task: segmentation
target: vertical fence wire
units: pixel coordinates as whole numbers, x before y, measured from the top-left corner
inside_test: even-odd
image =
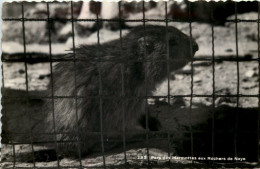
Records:
[[[259,38],[260,34],[260,29],[259,25],[260,19],[260,2],[258,2],[258,7],[257,24],[257,46],[258,50],[257,48],[258,53],[257,51],[258,57],[258,93],[260,97],[260,37]],[[258,142],[256,143],[258,143],[258,147],[256,148],[258,148],[257,153],[258,151],[258,165],[260,162],[260,149],[259,145],[260,139],[260,98],[259,96],[258,98],[258,124],[257,128],[258,134],[257,138]]]
[[[101,61],[101,57],[99,52],[100,50],[100,22],[98,14],[96,14],[97,22],[97,43],[98,47],[97,49],[98,63],[97,63],[99,78],[99,100],[100,106],[99,104],[100,114],[100,128],[101,144],[102,153],[103,161],[103,165],[105,169],[106,167],[105,155],[104,148],[104,139],[103,122],[103,92],[102,85],[102,81],[101,64],[100,66]]]
[[[4,75],[4,69],[3,62],[1,63],[2,75],[2,88],[5,88]]]
[[[74,21],[74,17],[73,2],[72,0],[70,4],[71,8],[71,16],[72,32],[72,38],[73,52],[73,56],[74,72],[74,85],[75,89],[74,91],[75,107],[76,108],[75,112],[77,124],[77,140],[78,148],[79,158],[80,168],[82,168],[81,150],[81,140],[82,142],[80,135],[79,123],[78,114],[78,106],[77,89],[77,77],[76,79],[77,74],[76,61],[75,44],[75,38]]]
[[[215,92],[215,50],[214,33],[215,35],[214,26],[214,22],[213,13],[211,13],[212,22],[211,26],[212,50],[212,90],[213,88],[212,97],[213,100],[212,103],[213,110],[212,115],[212,122],[211,139],[212,157],[215,153],[214,147],[215,135],[215,101],[216,97]],[[57,152],[58,148],[56,130],[55,124],[54,105],[54,96],[52,58],[51,36],[50,27],[50,22],[51,20],[49,12],[49,3],[47,2],[48,25],[49,47],[50,70],[51,72],[51,84],[53,123],[54,128],[57,162],[58,168],[60,168],[58,153]],[[102,82],[101,65],[98,61],[99,82],[100,120],[101,139],[101,143],[103,160],[104,167],[106,167],[104,147],[103,115],[103,101]],[[126,151],[126,144],[125,113],[125,98],[124,73],[125,67],[124,63],[121,63],[121,78],[122,80],[121,95],[123,98],[122,106],[123,116],[123,142],[124,156],[125,164],[127,164]],[[236,49],[237,81],[237,97],[236,95],[237,102],[236,107],[239,108],[239,94],[240,80],[239,73],[238,40],[238,27],[237,8],[237,4],[235,1],[235,33]],[[72,31],[73,47],[74,73],[76,111],[76,119],[78,123],[77,96],[76,66],[75,47],[73,7],[73,3],[71,0],[71,13]],[[25,28],[24,7],[24,2],[21,3],[22,11],[23,43],[25,60],[24,64],[25,66],[25,77],[26,89],[27,95],[29,90],[28,79],[28,75],[26,43]],[[170,76],[169,53],[168,21],[167,10],[167,2],[165,2],[166,35],[167,49],[167,63],[168,93],[167,98],[169,104],[170,102]],[[148,112],[147,103],[147,75],[145,73],[145,99],[146,129],[146,142],[148,143],[149,136],[148,121],[149,116]],[[258,45],[258,73],[260,78],[260,44],[259,30],[260,31],[259,25],[260,11],[260,2],[258,2],[258,16],[257,25],[258,37],[257,41]],[[193,58],[191,60],[191,81],[190,108],[190,119],[192,114],[193,94],[194,69],[193,62]],[[238,114],[236,113],[234,137],[234,153],[236,157],[238,155],[237,150],[238,132],[237,134],[238,122]],[[190,44],[190,48],[191,56],[193,57],[192,36],[191,6],[191,2],[187,2],[189,3],[189,22]],[[122,15],[120,10],[121,6],[121,2],[119,2],[118,7],[119,7],[120,29],[120,56],[122,56],[122,49]],[[146,44],[146,36],[145,1],[143,1],[143,16],[144,38],[144,44]],[[82,168],[81,154],[80,143],[79,129],[79,125],[77,123],[78,144],[80,163],[80,168]],[[191,156],[193,156],[193,129],[190,124]],[[35,169],[34,153],[33,136],[32,130],[30,133],[32,150],[33,156],[33,164]],[[98,32],[97,30],[98,49],[101,48],[100,47],[99,26],[100,22],[98,14],[97,15]],[[260,139],[260,133],[259,135],[260,127],[260,111],[259,109],[258,118],[258,143]],[[15,144],[12,143],[13,149],[14,160],[13,164],[13,168],[16,167]],[[150,164],[149,153],[149,147],[147,147],[147,154],[148,164]],[[258,146],[258,163],[260,159],[259,145]],[[2,82],[4,88],[4,75],[3,71],[1,72],[3,77]],[[144,59],[146,56],[146,48],[144,45]],[[168,145],[170,141],[169,132],[167,130],[168,138]],[[258,107],[260,107],[260,99],[258,96]],[[100,62],[100,57],[99,50],[97,52],[97,54]],[[169,144],[168,146],[168,155],[170,155]],[[258,93],[260,94],[260,80]],[[2,70],[3,70],[3,63],[2,66]]]
[[[15,149],[15,145],[12,141],[11,139],[10,144],[12,145],[13,159],[13,168],[15,168],[16,164],[16,156]],[[4,71],[3,66],[4,68],[3,63],[3,61],[1,66],[2,68],[2,90],[4,87],[5,82],[4,77]],[[1,120],[5,118],[3,116],[8,112],[4,112],[3,114],[2,112],[2,119]],[[1,111],[3,111],[3,106],[2,109]],[[3,145],[2,143],[1,145]],[[3,93],[2,94],[3,96]]]
[[[57,161],[57,167],[60,168],[58,153],[58,149],[57,136],[55,120],[55,112],[54,105],[55,107],[54,100],[54,86],[53,75],[53,71],[52,54],[52,46],[51,33],[50,16],[49,3],[51,2],[46,2],[47,8],[48,27],[48,39],[49,49],[50,69],[50,76],[51,90],[52,112],[53,124],[54,138],[55,142],[55,146]]]
[[[125,65],[122,61],[121,66],[121,84],[121,95],[123,99],[122,100],[122,104],[123,120],[123,143],[124,159],[125,165],[127,164],[126,151],[126,127],[125,123],[126,119],[125,106],[125,76],[124,71],[125,73]],[[119,20],[120,42],[120,57],[122,58],[123,53],[122,50],[123,50],[122,47],[122,20],[121,5],[121,1],[118,2],[119,17],[120,21]]]
[[[13,168],[16,168],[16,157],[15,148],[15,144],[11,141],[12,148],[13,154]]]
[[[5,62],[1,62],[1,67],[2,73],[1,71],[2,77],[2,84],[1,88],[4,89],[5,87],[4,72],[4,68],[3,63]],[[4,117],[6,113],[6,111],[4,114],[3,109],[2,102],[1,105],[2,106],[1,109],[2,113],[0,114],[2,115],[1,118],[1,123],[3,126],[2,122],[2,119],[4,119]],[[12,143],[12,148],[14,151],[14,146]],[[1,94],[3,95],[3,90],[1,90]],[[1,147],[3,145],[1,142]],[[1,138],[2,140],[2,137]]]
[[[149,118],[148,111],[147,94],[147,66],[145,66],[145,107],[146,123],[146,138],[147,150],[147,154],[148,166],[150,165],[149,148],[148,140],[149,138],[148,139],[149,133],[149,127],[148,129],[149,124],[147,123],[149,123],[148,118]],[[144,19],[146,19],[145,12],[145,1],[142,1],[142,8],[143,20],[144,36],[143,34],[144,40],[144,57],[145,59],[141,61],[145,63],[143,64],[146,64],[146,58],[147,54],[146,47],[146,23],[145,25],[146,20]]]
[[[190,90],[191,88],[190,101],[190,111],[189,109],[190,113],[190,124],[189,126],[190,130],[191,146],[190,144],[191,148],[191,155],[193,158],[193,129],[191,125],[192,115],[191,116],[192,112],[193,96],[193,85],[194,77],[193,79],[194,73],[193,58],[193,54],[192,37],[192,30],[191,13],[191,3],[190,1],[188,2],[189,6],[188,4],[189,8],[188,6],[189,14],[189,26],[190,42],[190,54],[192,58],[191,59],[191,85]]]
[[[239,69],[239,65],[238,58],[239,60],[238,53],[238,28],[237,11],[237,2],[235,2],[235,33],[236,49],[236,57],[237,61],[236,59],[237,75],[237,98],[236,102],[237,101],[236,107],[238,110],[239,106],[239,90],[240,84]],[[238,154],[237,151],[237,139],[238,135],[237,137],[238,121],[238,114],[236,111],[235,123],[234,140],[234,146],[235,154],[236,158]]]
[[[32,151],[33,157],[32,155],[33,165],[34,169],[36,166],[34,154],[34,150],[33,141],[33,134],[31,129],[30,131],[30,138]]]
[[[165,15],[166,23],[165,21],[166,31],[165,29],[166,33],[165,36],[166,42],[166,47],[167,57],[166,55],[167,63],[167,100],[169,105],[170,103],[170,68],[169,61],[170,63],[169,50],[169,44],[168,27],[168,16],[167,1],[165,1]],[[169,131],[167,131],[167,137],[168,141],[167,139],[168,145],[168,156],[170,156],[170,142]],[[167,112],[171,111],[169,110],[169,106],[167,106]]]
[[[26,42],[25,29],[25,23],[24,19],[25,21],[24,12],[25,14],[24,9],[24,2],[21,3],[22,15],[22,25],[23,41],[23,46],[25,59],[24,63],[25,69],[25,76],[26,90],[26,94],[28,98],[29,95],[29,90],[28,79],[28,75],[27,58]],[[30,129],[30,138],[32,151],[33,157],[32,155],[33,161],[33,166],[36,167],[34,154],[33,137],[32,133],[32,129]],[[30,120],[31,118],[32,120],[30,112],[28,116]]]
[[[212,157],[214,157],[215,153],[214,154],[215,149],[214,148],[215,144],[214,146],[215,136],[215,44],[214,37],[215,39],[214,34],[215,36],[214,27],[214,19],[213,12],[214,2],[211,9],[211,21],[212,21],[211,25],[212,37],[211,36],[212,40],[212,105],[213,109],[212,114],[212,128],[211,132],[213,133],[211,133],[212,137],[211,135],[212,142],[211,146],[212,150]],[[214,164],[214,161],[213,162]]]
[[[23,45],[24,53],[25,59],[24,57],[25,61],[24,63],[25,67],[25,79],[26,77],[25,81],[26,80],[25,82],[27,95],[28,93],[28,75],[27,60],[27,55],[26,44],[25,29],[25,23],[24,19],[25,21],[24,12],[24,2],[21,3],[22,13],[22,30],[23,36],[22,34],[23,38]]]

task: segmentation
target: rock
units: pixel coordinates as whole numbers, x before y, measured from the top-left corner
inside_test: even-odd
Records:
[[[194,84],[195,83],[199,83],[202,82],[201,77],[195,76],[193,79]]]
[[[25,70],[21,69],[19,71],[20,74],[24,74],[25,72]]]
[[[244,82],[248,82],[250,80],[247,78],[243,78],[242,81]]]
[[[238,34],[241,39],[242,37],[251,41],[253,41],[257,40],[257,34],[258,36],[257,29],[257,24],[254,22],[249,22],[245,24],[238,24]],[[237,18],[242,19],[246,19],[244,20],[251,19],[257,19],[258,17],[258,13],[256,12],[251,12],[247,13],[239,14],[238,13]],[[225,24],[227,27],[234,28],[235,28],[235,24],[233,23],[228,22]],[[227,18],[228,19],[235,19],[235,15],[233,15]]]
[[[174,98],[170,100],[170,104],[178,108],[185,106],[186,106],[185,101],[184,102],[183,98]]]
[[[44,79],[46,75],[40,75],[39,78],[40,80]]]
[[[151,98],[147,99],[148,104],[150,105],[154,105],[155,103],[155,99]]]
[[[249,54],[245,54],[244,57],[244,59],[249,59],[249,60],[253,58],[253,55],[248,53]]]
[[[204,66],[205,67],[213,65],[212,64],[212,62],[204,61],[200,61],[202,62],[197,62],[193,63],[194,68],[195,67],[198,66],[202,66],[200,67]]]
[[[170,74],[170,80],[175,80],[176,78],[174,74],[172,74],[174,73]]]
[[[183,80],[184,78],[184,76],[179,74],[176,74],[175,77],[177,80]]]
[[[256,74],[254,70],[248,70],[245,74],[245,76],[250,78],[255,76]]]
[[[217,65],[216,64],[215,69],[220,70],[224,67],[221,65]]]
[[[257,87],[258,86],[257,83],[251,81],[251,83],[249,80],[248,82],[243,84],[242,88],[248,90],[246,89],[251,89]]]
[[[174,72],[176,73],[175,74],[189,75],[191,75],[192,71],[190,70],[178,70]]]
[[[166,98],[159,98],[161,99],[156,99],[155,101],[155,105],[169,105],[169,104]]]
[[[226,104],[224,105],[231,103],[236,103],[235,99],[234,98],[224,97],[218,97],[215,101],[215,105],[218,106],[223,105],[221,104]]]
[[[230,48],[229,48],[224,51],[228,52],[232,52],[234,51]]]

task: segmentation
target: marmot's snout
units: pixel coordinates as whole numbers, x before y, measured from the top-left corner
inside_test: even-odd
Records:
[[[199,50],[199,47],[195,40],[192,40],[192,46],[193,54],[195,54],[195,52]]]

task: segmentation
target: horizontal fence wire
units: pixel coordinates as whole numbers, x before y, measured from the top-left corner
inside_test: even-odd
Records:
[[[143,19],[101,19],[103,18],[95,19],[80,19],[72,18],[74,19],[60,18],[51,18],[47,19],[43,18],[44,19],[30,18],[2,18],[3,21],[20,21],[24,22],[43,21],[61,21],[80,22],[100,22],[104,21],[109,22],[148,22],[171,22],[186,22],[184,23],[193,22],[203,22],[214,23],[218,23],[218,21],[212,21],[208,19],[166,19]],[[224,20],[224,22],[238,23],[242,22],[249,23],[256,22],[256,23],[260,22],[260,20],[258,19],[253,19],[255,20],[249,19],[233,19],[229,20]]]
[[[76,96],[77,99],[96,99],[101,97],[104,99],[114,99],[112,98],[121,99],[127,99],[131,100],[138,99],[142,99],[155,98],[153,99],[160,98],[168,98],[168,97],[168,96],[130,96],[123,96],[125,97],[118,95],[120,96]],[[185,95],[171,95],[169,96],[171,98],[189,97],[198,98],[204,98],[211,97],[212,99],[213,95],[212,94],[208,95],[194,94],[187,94]],[[53,99],[51,98],[58,99],[73,99],[76,97],[74,96],[52,96],[54,97],[46,96],[30,96],[30,99]],[[223,95],[218,94],[214,94],[215,97],[231,97],[229,98],[236,97],[234,98],[241,97],[256,97],[256,98],[260,97],[260,95],[258,94],[252,95],[238,94],[240,95],[235,94]],[[23,96],[2,96],[2,99],[17,99],[17,100],[26,98]]]
[[[157,139],[162,140],[162,139],[167,140],[168,138],[168,133],[169,135],[174,134],[176,134],[176,130],[162,130],[158,131],[149,131],[148,135],[164,135],[162,136],[157,136]],[[112,135],[116,135],[118,136],[123,135],[123,131],[114,132],[108,131],[103,131],[103,135],[107,136]],[[80,134],[86,134],[89,136],[100,136],[101,134],[101,132],[87,131],[89,132],[85,131],[84,132],[80,132]],[[143,131],[127,131],[127,134],[131,135],[132,134],[138,134],[141,136],[146,136],[147,132]],[[193,129],[193,134],[197,134],[206,133],[211,134],[211,132],[209,129],[208,131],[206,130]],[[51,143],[55,143],[55,140],[49,140],[45,141],[34,141],[33,144],[38,144],[40,145],[46,143],[44,144]],[[78,142],[77,138],[73,140],[57,140],[57,143],[71,143]],[[22,142],[11,143],[7,143],[7,145],[16,145],[31,144],[31,142],[30,141],[26,142],[27,141],[24,142],[20,141]],[[258,132],[259,131],[245,130],[240,132],[243,134],[257,134]],[[64,135],[76,134],[74,133],[78,131],[76,129],[75,131],[65,132],[56,132],[57,135],[61,134]],[[46,135],[46,136],[50,135],[51,136],[55,134],[52,132],[49,133],[32,133],[32,135],[36,135],[37,136],[42,135]],[[16,135],[23,135],[27,136],[29,134],[27,133],[10,133],[8,134],[9,136]],[[136,141],[139,140],[145,141],[145,138],[134,138],[130,140],[132,141]],[[224,131],[226,133],[233,133],[237,131],[234,129],[232,130],[230,130]],[[215,133],[223,133],[223,131],[222,130],[215,130]],[[190,131],[186,130],[188,131],[183,131],[184,134],[190,134]],[[119,139],[113,139],[119,142],[122,141]],[[79,141],[81,144],[81,142],[84,143],[84,141]]]
[[[79,58],[74,58],[76,59],[71,58],[57,59],[51,59],[47,57],[47,54],[39,54],[40,58],[36,58],[18,59],[13,59],[9,58],[7,59],[3,58],[8,55],[3,52],[2,57],[2,62],[73,62],[90,62],[94,64],[95,63],[103,62],[122,63],[135,63],[140,62],[138,63],[147,62],[155,62],[153,63],[160,62],[177,62],[184,61],[189,62],[189,61],[193,62],[204,61],[210,63],[218,63],[223,61],[236,62],[248,62],[253,61],[260,62],[260,58],[251,58],[251,56],[247,57],[248,56],[240,56],[237,58],[233,55],[219,57],[215,57],[214,62],[211,57],[202,57],[204,56],[196,57],[191,59],[187,59],[183,58],[183,59],[178,58],[172,59],[158,59],[154,60],[148,59],[138,59],[140,60],[132,59],[125,60],[121,59],[104,59],[102,58],[94,60]],[[7,56],[10,57],[19,55],[23,56],[23,54],[12,54]],[[37,54],[31,54],[29,53],[25,55],[37,56]],[[67,57],[69,56],[64,56]]]

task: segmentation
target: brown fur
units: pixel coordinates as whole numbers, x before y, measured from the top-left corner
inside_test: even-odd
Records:
[[[145,37],[144,36],[144,28],[141,26],[134,29],[122,39],[122,49],[120,44],[120,40],[116,40],[99,46],[95,45],[89,46],[83,45],[75,49],[75,57],[79,60],[75,62],[61,62],[56,65],[53,72],[53,89],[54,97],[59,96],[67,96],[72,98],[54,98],[54,120],[52,113],[52,104],[51,99],[45,99],[38,108],[32,110],[31,119],[37,122],[27,124],[30,126],[17,128],[18,122],[5,114],[6,123],[4,123],[5,133],[21,132],[28,133],[32,132],[34,136],[31,140],[28,134],[22,136],[14,135],[8,139],[14,142],[38,142],[55,141],[55,135],[44,135],[39,133],[54,132],[59,133],[56,137],[59,147],[58,152],[67,155],[78,155],[78,147],[83,155],[84,154],[94,151],[95,147],[101,147],[100,140],[100,133],[95,136],[91,136],[88,132],[100,132],[101,128],[100,113],[102,112],[103,132],[122,132],[125,127],[127,132],[132,131],[138,131],[138,120],[142,114],[145,114],[145,95],[151,95],[157,84],[167,78],[167,53],[166,28],[162,26],[146,26]],[[190,38],[175,28],[173,27],[168,27],[169,51],[169,60],[170,72],[182,67],[187,63],[198,48],[196,42],[192,41],[193,52],[190,52]],[[122,97],[122,86],[124,87],[125,97]],[[2,103],[4,108],[8,111],[8,108]],[[122,133],[118,133],[117,136],[122,137]],[[124,81],[122,81],[122,72],[123,70]],[[52,87],[50,83],[49,88],[51,92]],[[125,126],[122,125],[125,117]],[[55,121],[55,131],[54,129],[53,120]],[[74,77],[76,73],[76,86]],[[75,99],[75,94],[79,97]],[[106,139],[107,133],[104,136]]]

